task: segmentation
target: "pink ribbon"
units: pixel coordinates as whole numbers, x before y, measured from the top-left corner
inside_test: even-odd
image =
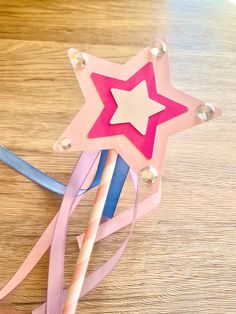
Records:
[[[87,178],[92,167],[99,155],[99,151],[92,151],[90,152],[84,152],[72,172],[68,185],[65,192],[59,212],[57,218],[53,234],[50,253],[48,279],[47,302],[47,314],[61,314],[63,307],[63,295],[64,273],[64,263],[66,240],[67,231],[70,215],[78,193]]]
[[[135,197],[135,203],[133,207],[120,214],[116,216],[112,219],[100,225],[98,235],[96,241],[98,241],[131,223],[131,229],[129,234],[126,239],[120,247],[111,258],[96,270],[88,275],[86,276],[82,290],[81,297],[85,296],[87,294],[101,282],[113,269],[118,262],[125,250],[129,240],[132,234],[136,220],[154,208],[159,205],[161,198],[161,188],[158,193],[155,193],[143,201],[139,203],[137,202],[138,198],[138,181],[136,176],[131,170],[131,175],[135,189],[136,194]],[[46,314],[46,302],[33,311],[33,314]],[[83,234],[78,237],[79,244],[83,235]],[[64,300],[66,296],[66,290],[64,290]]]
[[[55,226],[57,220],[58,214],[52,219],[52,220],[37,242],[24,261],[17,271],[9,281],[0,291],[0,300],[2,299],[18,286],[32,270],[36,265],[48,249],[50,247]],[[87,163],[86,159],[85,157],[84,171],[92,169],[91,170],[88,176],[84,187],[87,186],[92,179],[95,173],[96,169],[96,164],[91,169],[91,165]],[[76,201],[72,209],[71,214],[83,196],[83,195],[77,197]],[[83,152],[80,157],[80,158],[87,153]],[[96,152],[99,153],[99,151]]]
[[[157,193],[153,194],[149,197],[138,204],[137,203],[137,177],[132,173],[132,177],[136,192],[136,199],[134,207],[129,209],[100,225],[96,241],[98,241],[126,226],[132,224],[130,233],[125,241],[117,251],[108,261],[95,271],[86,277],[82,292],[81,297],[88,293],[92,289],[108,275],[116,265],[123,253],[126,247],[133,230],[136,219],[141,217],[159,205],[161,196],[161,190]],[[52,240],[53,234],[58,218],[58,214],[57,214],[46,229],[26,259],[16,273],[7,284],[0,292],[0,300],[9,293],[27,276],[50,246]],[[96,168],[90,163],[85,167],[83,176],[85,181],[87,176],[93,176]],[[71,215],[80,200],[82,196],[75,198],[71,205],[70,212]],[[33,311],[34,314],[45,314],[46,308],[44,304]],[[77,238],[79,246],[80,246],[83,233]],[[55,294],[53,293],[50,297],[53,303],[55,299]],[[83,159],[87,162],[88,160],[86,153],[82,153],[87,157]],[[72,201],[74,193],[69,195]],[[94,152],[94,156],[98,156],[98,152]],[[65,289],[64,291],[62,301],[65,296]],[[77,178],[72,174],[71,178]],[[59,276],[56,278],[61,278],[61,272]],[[64,263],[60,264],[65,268],[64,267]],[[91,170],[89,174],[89,169]],[[49,312],[54,313],[58,312]]]

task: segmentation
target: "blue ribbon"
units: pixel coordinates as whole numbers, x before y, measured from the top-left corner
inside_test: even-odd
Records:
[[[111,218],[111,213],[113,218],[114,213],[113,209],[116,208],[122,189],[128,173],[129,171],[129,167],[128,165],[123,159],[120,155],[118,155],[113,175],[109,189],[108,194],[104,208],[103,213],[103,217]]]
[[[50,176],[38,169],[34,167],[6,148],[4,146],[0,146],[0,160],[9,166],[34,182],[51,191],[60,195],[64,195],[66,189],[66,185]],[[118,156],[116,164],[108,194],[104,208],[103,217],[112,218],[115,212],[116,207],[126,178],[129,170],[129,167],[123,159],[119,156]],[[99,184],[106,160],[108,152],[108,150],[103,150],[101,153],[100,159],[96,173],[93,181],[88,189],[81,189],[78,194],[78,196],[90,190],[95,187]]]

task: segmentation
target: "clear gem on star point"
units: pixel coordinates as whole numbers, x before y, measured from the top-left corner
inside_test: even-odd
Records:
[[[149,47],[150,52],[153,57],[160,57],[164,55],[166,53],[167,49],[166,43],[163,42],[159,40],[157,41],[155,41],[150,44],[150,49]]]
[[[72,142],[70,138],[65,137],[60,139],[59,139],[57,143],[56,144],[56,149],[60,151],[64,151],[69,150],[72,146]]]
[[[86,67],[87,63],[88,63],[88,59],[87,55],[83,52],[77,51],[78,52],[74,52],[70,57],[71,62],[73,67],[80,69],[84,69],[82,68]]]
[[[198,106],[196,110],[196,117],[202,122],[204,122],[212,119],[215,113],[215,109],[213,105],[209,103],[206,102]]]
[[[152,166],[149,166],[142,169],[139,174],[139,180],[146,185],[150,185],[155,183],[156,182],[158,177],[158,173],[156,169]]]

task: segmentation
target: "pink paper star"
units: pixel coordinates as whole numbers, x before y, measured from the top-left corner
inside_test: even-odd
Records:
[[[155,57],[150,54],[150,48],[147,47],[131,59],[125,64],[121,65],[104,60],[91,55],[87,54],[87,65],[81,69],[74,67],[75,73],[85,98],[85,104],[64,132],[54,147],[58,152],[58,144],[62,138],[69,138],[72,144],[69,151],[78,151],[102,149],[115,149],[137,174],[142,168],[149,166],[153,166],[158,170],[160,180],[161,171],[168,138],[173,134],[203,122],[197,118],[196,113],[197,108],[203,102],[172,87],[170,79],[167,53],[160,57]],[[142,135],[134,126],[127,122],[116,124],[110,122],[116,110],[117,105],[111,91],[112,88],[130,91],[143,80],[146,82],[149,98],[165,106],[165,109],[149,118],[147,127],[146,134]],[[68,53],[71,60],[77,51],[71,48]],[[221,114],[220,109],[215,108],[213,119]],[[159,180],[150,188],[153,190],[158,190]]]
[[[102,74],[92,73],[91,77],[96,87],[104,105],[104,108],[92,128],[88,134],[88,138],[95,138],[118,135],[125,135],[147,159],[151,159],[153,152],[153,147],[156,134],[156,126],[173,118],[187,111],[188,108],[176,102],[157,93],[153,66],[153,62],[148,62],[127,80],[125,81],[101,75]],[[117,106],[116,102],[111,92],[113,88],[129,91],[133,90],[136,86],[144,80],[146,81],[149,98],[165,106],[165,109],[149,118],[146,134],[143,135],[129,123],[111,125],[110,122],[116,110]]]

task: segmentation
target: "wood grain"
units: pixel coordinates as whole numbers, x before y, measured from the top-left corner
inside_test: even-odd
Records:
[[[168,39],[173,83],[178,88],[197,97],[220,105],[224,112],[223,117],[217,120],[177,135],[170,140],[163,175],[163,199],[160,207],[138,222],[133,238],[123,258],[111,275],[92,292],[80,302],[78,313],[91,314],[99,313],[198,314],[236,314],[236,258],[235,157],[236,149],[235,124],[236,120],[235,89],[236,7],[230,1],[166,0],[124,0],[116,1],[86,0],[58,1],[0,0],[0,143],[5,145],[39,168],[66,182],[77,156],[52,153],[52,144],[83,104],[83,99],[67,57],[67,48],[75,47],[117,62],[124,62],[161,33]],[[0,283],[2,287],[18,267],[58,209],[61,201],[58,197],[40,188],[4,165],[0,163],[0,228],[1,232],[0,247]],[[22,285],[0,303],[0,313],[4,313],[5,306],[9,306],[18,313],[28,313],[45,299],[48,261],[47,254]],[[83,230],[94,195],[92,191],[83,201],[70,223],[66,262],[66,287],[69,283],[77,254],[75,236]],[[97,244],[90,270],[101,264],[122,241],[129,230],[124,230]],[[128,181],[120,203],[120,210],[132,202],[132,186]]]

